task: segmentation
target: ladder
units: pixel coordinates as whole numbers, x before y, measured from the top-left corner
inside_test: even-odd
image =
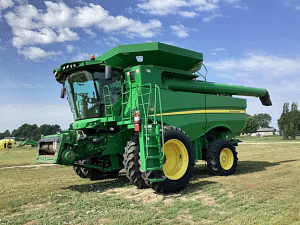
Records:
[[[140,148],[141,167],[142,171],[146,172],[153,171],[162,171],[163,168],[164,150],[162,143],[164,143],[163,128],[163,122],[161,101],[160,90],[156,83],[153,89],[151,84],[140,86],[138,93],[138,108],[139,108],[142,120],[142,125],[139,138]],[[149,181],[152,182],[159,182],[167,179],[163,176],[159,176],[161,177],[150,178]],[[156,114],[158,110],[161,114]],[[157,122],[159,117],[160,124]],[[151,106],[151,102],[153,103]]]

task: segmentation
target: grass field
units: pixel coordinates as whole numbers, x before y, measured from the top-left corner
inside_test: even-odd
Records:
[[[204,161],[196,164],[194,176],[189,186],[180,193],[166,195],[155,193],[152,189],[138,190],[127,181],[123,170],[118,178],[100,181],[92,181],[78,177],[71,167],[57,166],[38,166],[34,161],[36,153],[36,148],[17,148],[10,150],[0,149],[0,224],[122,224],[244,224],[300,224],[300,141],[284,141],[279,138],[242,138],[243,142],[238,148],[239,165],[235,175],[226,177],[209,176]]]

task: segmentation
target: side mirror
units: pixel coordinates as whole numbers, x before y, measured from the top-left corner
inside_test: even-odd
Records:
[[[105,79],[108,80],[112,79],[113,75],[113,70],[111,66],[105,66]]]
[[[61,90],[61,93],[60,98],[65,98],[66,90],[67,89],[63,86]]]

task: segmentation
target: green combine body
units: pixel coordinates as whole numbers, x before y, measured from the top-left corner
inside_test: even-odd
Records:
[[[196,80],[200,76],[195,73],[200,69],[203,61],[203,54],[161,43],[146,43],[129,45],[117,46],[94,60],[73,62],[62,64],[59,69],[54,70],[56,80],[63,85],[61,97],[67,96],[75,121],[72,125],[73,129],[56,135],[45,136],[39,141],[37,161],[73,166],[76,173],[82,178],[99,179],[116,176],[121,169],[125,169],[126,174],[130,181],[139,188],[151,187],[158,192],[175,192],[184,188],[192,177],[195,160],[206,160],[209,172],[216,175],[229,175],[235,172],[237,165],[237,155],[235,147],[239,141],[234,136],[243,129],[246,119],[246,99],[231,97],[235,95],[259,97],[263,105],[272,106],[268,92],[264,89],[239,86],[219,84]]]
[[[30,145],[32,147],[37,147],[38,146],[38,142],[32,140],[28,138],[24,141],[20,142],[20,143],[18,147],[22,147]]]

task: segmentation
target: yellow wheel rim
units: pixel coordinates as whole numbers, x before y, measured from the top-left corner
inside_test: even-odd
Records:
[[[184,144],[180,141],[175,139],[171,139],[164,144],[165,162],[163,165],[163,171],[166,177],[172,180],[177,180],[181,178],[185,173],[188,167],[188,163],[189,159],[187,150]]]
[[[229,148],[225,148],[221,151],[219,159],[220,161],[221,166],[223,169],[228,170],[232,168],[234,160],[234,157],[232,152]]]

